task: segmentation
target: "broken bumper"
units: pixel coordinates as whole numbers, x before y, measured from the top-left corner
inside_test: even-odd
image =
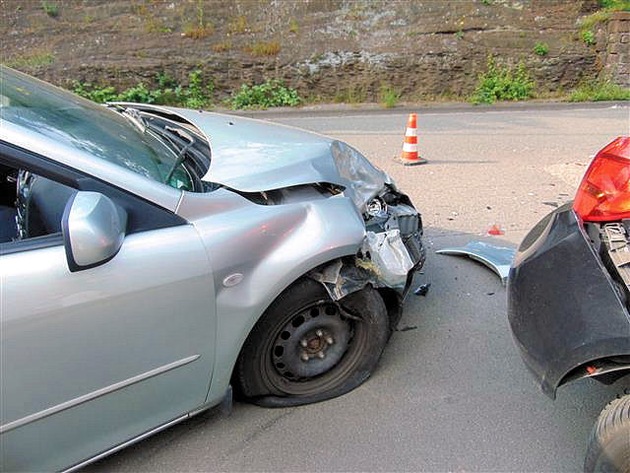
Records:
[[[354,257],[341,259],[310,272],[309,276],[323,284],[333,299],[338,300],[353,292],[357,291],[369,284],[376,288],[391,288],[399,294],[401,303],[408,292],[415,272],[422,268],[426,254],[422,242],[423,229],[421,216],[406,196],[388,187],[381,195],[370,202],[369,209],[364,216],[366,228],[365,237],[358,252]]]
[[[568,204],[548,215],[532,229],[520,245],[510,270],[508,282],[508,316],[512,332],[523,359],[547,395],[554,398],[557,387],[571,380],[601,374],[596,361],[627,355],[630,351],[630,319],[624,299],[625,289],[616,280],[616,270],[608,270],[605,262],[609,244],[599,237],[601,229],[597,225],[587,230]]]

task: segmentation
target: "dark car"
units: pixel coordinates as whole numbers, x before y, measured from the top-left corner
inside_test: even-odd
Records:
[[[541,220],[523,240],[512,263],[508,284],[508,315],[514,338],[524,361],[548,396],[554,398],[558,387],[575,380],[591,377],[610,385],[630,373],[630,136],[616,138],[595,156],[579,187],[574,201],[559,208]],[[585,471],[611,471],[630,472],[630,395],[621,393],[601,413],[591,435],[585,461]]]

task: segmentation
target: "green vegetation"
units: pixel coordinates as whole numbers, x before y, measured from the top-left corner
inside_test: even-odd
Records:
[[[99,87],[89,83],[75,82],[72,90],[79,95],[99,103],[117,101],[128,102],[151,103],[179,106],[190,108],[212,107],[212,97],[214,93],[214,85],[212,81],[204,81],[200,70],[194,70],[189,75],[187,87],[180,86],[169,74],[159,74],[156,79],[159,87],[155,89],[150,89],[143,83],[119,92],[112,86]]]
[[[389,84],[382,84],[380,88],[379,95],[379,100],[384,108],[394,108],[400,100],[400,93],[396,90]]]
[[[203,3],[201,0],[197,0],[196,9],[196,22],[185,25],[183,33],[184,36],[194,39],[201,39],[209,36],[214,33],[214,29],[213,25],[205,21]]]
[[[59,16],[59,8],[57,4],[55,3],[51,3],[46,1],[42,1],[41,5],[45,13],[50,17],[55,18]]]
[[[502,101],[506,100],[511,101],[524,100],[532,97],[535,85],[528,73],[523,62],[521,62],[515,67],[503,66],[497,65],[493,57],[489,56],[487,62],[487,71],[478,76],[478,84],[471,98],[471,102],[475,104],[485,103],[490,104],[498,100]]]
[[[230,106],[234,109],[261,109],[273,107],[288,106],[298,106],[302,101],[296,90],[286,86],[282,81],[272,79],[258,85],[253,85],[243,84],[237,92],[233,93],[229,102]]]
[[[573,102],[592,101],[626,101],[630,100],[630,88],[625,88],[613,83],[609,80],[601,79],[584,82],[570,94],[569,101]]]
[[[299,31],[299,25],[297,21],[295,19],[291,19],[289,23],[289,32],[295,34],[297,34]]]
[[[212,35],[214,31],[213,25],[206,25],[202,26],[191,24],[189,24],[185,26],[184,25],[183,36],[193,39],[202,39]]]
[[[20,70],[35,68],[52,64],[54,61],[55,57],[53,53],[48,51],[34,51],[36,52],[26,53],[18,57],[9,60],[5,62],[6,66]]]
[[[200,70],[194,70],[189,74],[187,87],[182,86],[172,77],[164,72],[156,77],[158,88],[150,89],[142,83],[120,92],[113,86],[97,86],[93,84],[80,82],[74,82],[73,91],[79,95],[99,103],[112,102],[130,102],[162,104],[197,109],[207,108],[213,106],[214,85],[211,80],[205,81]],[[259,85],[243,84],[240,89],[231,96],[228,105],[235,109],[260,109],[283,106],[298,106],[302,101],[296,90],[285,86],[283,82],[278,80],[268,80],[264,83]]]
[[[547,43],[541,42],[537,42],[534,47],[534,53],[540,56],[545,56],[547,55],[549,51],[549,47]]]
[[[362,85],[352,85],[343,89],[339,89],[336,93],[333,100],[335,103],[358,104],[363,103],[367,101],[367,93],[365,89]]]
[[[596,38],[594,30],[598,24],[606,22],[615,11],[630,11],[630,0],[599,0],[599,4],[602,9],[595,12],[581,19],[579,24],[580,28],[580,37],[584,43],[590,46],[594,45],[596,42]]]
[[[248,22],[246,16],[241,15],[231,20],[228,26],[228,34],[236,35],[243,34],[249,31],[249,27]]]
[[[232,45],[231,41],[227,40],[228,41],[223,41],[215,44],[212,46],[212,50],[217,53],[225,52],[229,51],[232,47]]]
[[[585,30],[581,32],[581,37],[583,41],[586,45],[590,46],[595,45],[596,41],[595,35],[592,30]]]
[[[630,11],[630,0],[598,0],[600,7],[610,10],[615,11]]]

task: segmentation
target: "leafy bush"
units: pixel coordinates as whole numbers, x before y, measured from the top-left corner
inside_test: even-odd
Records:
[[[535,85],[528,73],[523,62],[521,62],[514,68],[507,66],[500,66],[496,64],[493,57],[489,55],[487,63],[487,71],[479,75],[477,86],[470,100],[475,104],[486,103],[493,103],[498,100],[507,100],[511,101],[524,100],[532,97]]]
[[[610,10],[625,11],[630,11],[630,0],[599,0],[600,7]]]
[[[297,106],[302,102],[296,90],[285,86],[283,82],[278,80],[268,80],[262,84],[256,85],[243,84],[237,92],[233,93],[229,103],[233,109],[267,108],[285,106]]]
[[[103,103],[117,100],[118,94],[116,90],[113,86],[99,87],[92,85],[94,84],[75,81],[73,84],[73,92],[83,97],[98,103]]]
[[[584,43],[590,46],[594,45],[596,42],[595,35],[592,30],[583,30],[581,33],[582,41],[583,39]]]
[[[214,93],[214,83],[210,80],[204,84],[201,70],[194,70],[189,75],[189,83],[187,88],[175,88],[179,103],[188,108],[193,108],[200,109],[210,105],[212,102],[211,98]]]
[[[539,42],[535,44],[534,49],[535,54],[540,55],[538,56],[543,56],[547,55],[549,51],[549,47],[547,43],[546,43]]]
[[[189,75],[189,84],[185,87],[179,85],[174,78],[165,73],[157,75],[158,89],[148,89],[146,85],[142,83],[123,91],[119,92],[112,86],[99,87],[89,83],[75,82],[72,90],[79,95],[99,103],[120,101],[125,102],[151,103],[180,106],[191,108],[204,108],[212,105],[212,98],[214,91],[214,83],[210,80],[204,83],[201,70],[194,70]]]
[[[58,5],[54,3],[50,3],[46,1],[42,1],[42,8],[47,15],[53,18],[55,18],[59,16],[59,9]]]

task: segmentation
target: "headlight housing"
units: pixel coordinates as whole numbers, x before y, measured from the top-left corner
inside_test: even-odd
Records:
[[[391,179],[386,173],[372,165],[360,152],[345,143],[338,141],[334,141],[331,146],[331,152],[338,171],[343,180],[347,181],[346,186],[346,192],[353,201],[356,206],[361,213],[365,213],[367,204],[373,197],[377,196],[386,184],[391,184]]]

